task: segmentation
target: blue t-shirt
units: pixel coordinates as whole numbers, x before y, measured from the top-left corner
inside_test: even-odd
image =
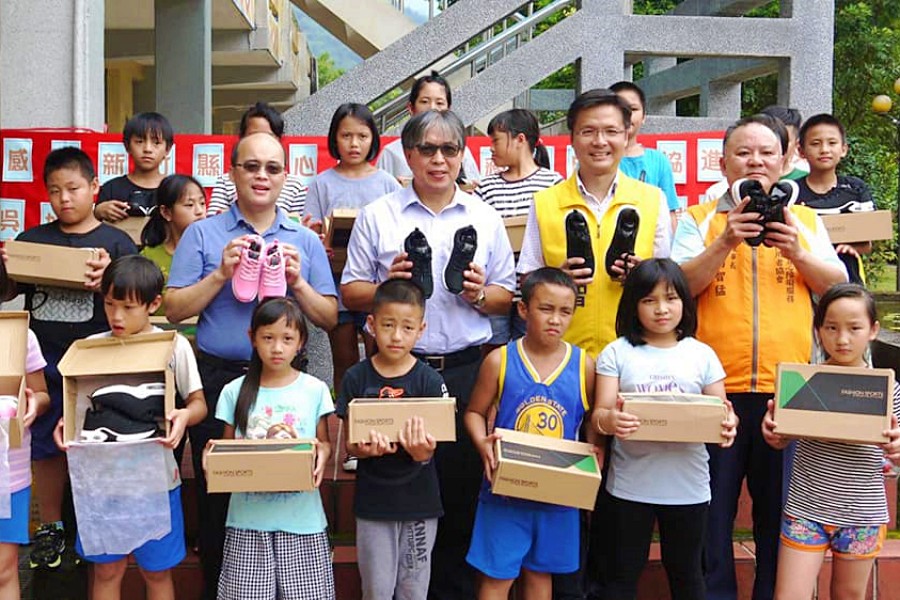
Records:
[[[667,505],[687,505],[708,502],[711,496],[709,483],[708,454],[703,443],[652,442],[621,440],[614,437],[606,488],[613,497],[636,502]],[[633,346],[626,338],[619,338],[605,347],[597,361],[596,372],[601,376],[619,377],[619,392],[663,392],[702,393],[703,388],[725,378],[725,372],[713,349],[693,337],[681,339],[675,346],[663,348],[648,345]]]
[[[307,374],[299,373],[297,379],[289,385],[281,388],[260,387],[256,401],[248,416],[247,432],[235,431],[235,438],[262,439],[284,436],[310,439],[316,437],[316,427],[320,418],[333,412],[334,408],[329,389],[325,383]],[[327,523],[318,489],[309,492],[273,493],[231,493],[226,526],[235,528],[259,531],[281,531],[298,534],[314,534],[325,530]],[[219,397],[215,417],[230,425],[234,425],[237,399],[244,375],[226,384]]]
[[[183,234],[174,254],[167,286],[171,288],[182,288],[194,285],[219,267],[225,246],[233,239],[249,234],[257,234],[253,227],[246,221],[235,203],[226,212],[192,223]],[[251,318],[256,302],[240,302],[234,298],[231,284],[227,282],[199,316],[196,337],[199,350],[226,360],[245,361],[250,359],[252,347],[248,336],[243,333],[249,329]],[[279,207],[274,224],[261,235],[268,244],[276,240],[294,245],[300,254],[301,275],[318,294],[336,296],[335,286],[323,245],[314,232],[292,220]]]
[[[631,177],[660,188],[665,194],[669,211],[682,209],[676,193],[671,165],[668,159],[662,152],[652,149],[645,149],[641,156],[626,156],[621,159],[619,167],[620,171]]]

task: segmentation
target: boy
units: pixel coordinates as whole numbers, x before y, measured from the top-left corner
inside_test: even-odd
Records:
[[[871,192],[864,181],[856,177],[836,174],[837,167],[848,152],[844,129],[839,120],[829,114],[818,114],[809,118],[800,129],[799,138],[801,155],[809,162],[810,174],[797,181],[799,188],[798,203],[809,206],[819,214],[829,214],[872,211],[876,209]],[[848,271],[850,282],[864,284],[864,275],[860,255],[870,253],[872,249],[871,241],[848,244],[836,244],[835,249]]]
[[[42,524],[35,533],[30,560],[31,568],[59,568],[65,545],[62,518],[62,505],[67,476],[65,457],[53,442],[53,429],[62,414],[62,379],[56,365],[73,341],[104,330],[106,326],[102,297],[97,293],[104,270],[112,259],[138,251],[126,233],[98,221],[93,214],[93,200],[99,185],[91,159],[78,148],[68,147],[52,151],[45,161],[43,175],[50,202],[57,220],[26,230],[16,238],[23,241],[79,248],[99,248],[99,258],[86,264],[88,282],[82,291],[42,285],[24,286],[26,308],[31,314],[30,326],[38,338],[47,362],[45,373],[51,401],[48,411],[36,419],[32,427],[32,453],[35,487]]]
[[[93,335],[89,338],[120,337],[163,331],[151,324],[150,318],[161,305],[164,281],[161,271],[152,261],[138,254],[117,259],[105,270],[101,285],[105,311],[111,331]],[[185,556],[184,524],[181,501],[179,466],[172,451],[166,451],[167,470],[171,475],[169,486],[169,502],[171,513],[171,531],[159,540],[149,541],[132,552],[147,586],[147,597],[156,600],[172,600],[176,597],[171,571]],[[179,399],[184,399],[183,408],[175,408],[165,416],[171,424],[169,436],[159,440],[168,448],[175,449],[180,444],[187,427],[197,424],[206,416],[207,410],[196,360],[188,340],[177,334],[173,360],[176,386]],[[76,540],[75,550],[85,559],[93,563],[92,599],[119,599],[128,557],[121,555],[85,555],[79,536]],[[61,431],[56,441],[62,446]],[[106,428],[98,428],[95,433],[103,432]]]
[[[367,442],[346,444],[347,452],[359,458],[354,505],[357,522],[357,554],[364,598],[394,598],[408,600],[425,598],[429,587],[432,550],[436,535],[438,519],[443,513],[437,474],[432,458],[436,447],[435,439],[426,432],[421,418],[413,417],[406,422],[400,436],[399,444],[390,442],[382,435],[372,431]],[[379,285],[375,293],[372,312],[367,318],[367,325],[374,334],[378,349],[375,355],[351,367],[344,375],[335,413],[346,422],[350,400],[361,397],[397,398],[408,397],[447,397],[448,393],[441,376],[410,353],[424,331],[425,298],[422,291],[416,284],[404,279],[389,279]]]
[[[165,159],[174,142],[173,127],[163,115],[153,112],[135,114],[126,124],[123,133],[123,142],[134,167],[130,174],[112,179],[102,186],[95,209],[96,218],[106,221],[116,222],[124,219],[128,216],[146,216],[155,205],[155,192],[165,175],[159,172],[159,166]]]
[[[590,407],[594,383],[594,362],[586,352],[561,340],[575,312],[577,289],[571,278],[558,268],[544,267],[531,272],[523,282],[519,314],[526,322],[526,336],[491,352],[483,363],[464,418],[466,427],[482,457],[485,474],[467,561],[482,573],[478,600],[506,599],[514,580],[521,575],[524,589],[528,590],[529,598],[549,600],[552,594],[552,573],[575,573],[579,567],[579,513],[578,509],[496,496],[491,492],[489,483],[497,466],[493,446],[499,435],[487,431],[489,413],[496,411],[494,426],[529,433],[573,440],[578,439],[583,417]],[[588,430],[587,439],[596,445],[598,436]]]
[[[770,105],[761,110],[759,114],[765,114],[780,120],[785,126],[788,136],[788,147],[785,153],[781,179],[799,180],[810,172],[802,157],[798,155],[798,148],[799,132],[802,121],[802,115],[798,109],[775,105]]]

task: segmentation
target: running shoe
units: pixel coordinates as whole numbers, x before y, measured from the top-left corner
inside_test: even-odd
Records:
[[[64,530],[51,522],[40,526],[34,534],[33,545],[29,558],[29,565],[31,569],[46,568],[54,569],[60,567],[62,560],[62,555],[66,549]]]
[[[264,259],[262,264],[258,290],[258,296],[261,300],[270,297],[285,297],[287,290],[287,286],[285,272],[285,259],[281,245],[276,240],[267,246],[264,255]]]
[[[79,441],[89,443],[134,441],[151,438],[157,435],[160,430],[155,422],[138,421],[112,408],[87,409]]]
[[[165,383],[145,383],[138,385],[130,385],[120,384],[102,387],[94,391],[90,398],[95,410],[112,409],[134,420],[147,423],[155,423],[165,417]]]
[[[477,232],[471,224],[455,231],[453,249],[444,271],[444,282],[447,290],[456,295],[464,291],[463,285],[465,281],[464,272],[470,269],[470,264],[474,258],[477,247]]]
[[[241,302],[251,302],[256,299],[260,285],[261,257],[266,244],[262,237],[250,236],[248,244],[242,249],[240,261],[235,270],[232,279],[232,288],[235,298]]]
[[[595,262],[591,239],[590,231],[585,217],[580,211],[573,209],[566,217],[565,223],[567,246],[567,258],[583,258],[585,263],[574,268],[587,268],[591,271],[589,277],[593,277],[595,266]]]
[[[358,465],[358,458],[355,456],[347,455],[342,463],[342,467],[345,472],[356,472]]]
[[[616,260],[620,259],[625,262],[625,275],[628,275],[627,258],[634,255],[635,247],[640,221],[639,212],[630,206],[624,206],[618,212],[615,229],[605,259],[605,267],[607,272],[612,279],[617,279],[621,276],[614,272],[612,268]]]
[[[426,299],[430,298],[433,292],[432,263],[432,252],[424,233],[417,228],[405,238],[404,245],[404,251],[407,255],[407,260],[413,263],[411,281],[421,288]]]

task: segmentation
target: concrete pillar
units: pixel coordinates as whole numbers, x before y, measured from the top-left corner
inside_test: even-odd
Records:
[[[741,104],[741,84],[732,82],[722,82],[710,81],[701,87],[699,111],[700,116],[736,119],[740,118]]]
[[[646,114],[669,116],[676,116],[677,101],[658,97],[648,97]],[[645,76],[649,76],[658,73],[662,72],[677,65],[677,57],[647,57],[643,60]],[[636,83],[640,85],[640,80]]]
[[[3,0],[0,4],[0,55],[3,59],[0,71],[0,123],[4,128],[49,127],[82,127],[101,130],[104,123],[104,0],[71,0],[65,3],[54,0]]]
[[[156,76],[156,110],[167,117],[177,133],[211,133],[212,117],[212,96],[211,43],[212,37],[211,0],[155,0],[155,54]]]

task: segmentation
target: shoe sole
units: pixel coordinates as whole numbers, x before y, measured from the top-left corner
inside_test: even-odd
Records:
[[[91,399],[96,399],[101,396],[111,394],[124,394],[143,399],[153,396],[164,396],[165,392],[165,383],[149,383],[132,386],[123,384],[116,384],[97,389],[91,395]]]
[[[155,435],[156,430],[149,431],[130,434],[119,433],[105,427],[98,427],[100,428],[89,430],[82,430],[79,442],[86,443],[94,443],[117,442],[136,441],[150,438]],[[97,431],[101,435],[105,435],[105,439],[85,439],[86,435]]]
[[[637,237],[640,226],[640,215],[635,208],[628,207],[622,207],[617,215],[616,222],[616,226],[605,259],[605,265],[607,273],[612,279],[618,279],[618,275],[612,272],[612,266],[616,260],[622,259],[623,255],[634,255]],[[622,221],[625,217],[626,211],[630,211],[635,213],[634,217],[635,221],[632,233],[623,233],[623,228]],[[628,269],[626,264],[625,274],[628,275]],[[627,240],[622,239],[627,235]]]

